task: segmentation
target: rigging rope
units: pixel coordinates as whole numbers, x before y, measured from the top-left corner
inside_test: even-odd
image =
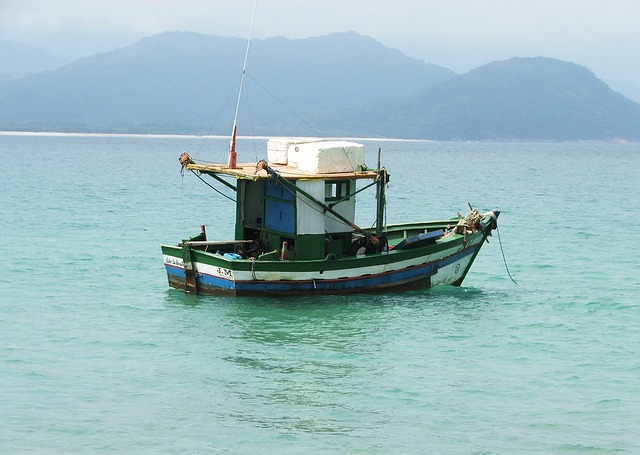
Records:
[[[273,93],[263,85],[249,73],[246,74],[261,88],[275,100],[279,103],[288,111],[293,115],[307,127],[315,132],[318,137],[324,137],[322,133],[316,128],[299,115],[297,112],[292,109],[285,103],[281,100]]]
[[[222,196],[230,200],[235,203],[237,201],[223,193],[214,187],[202,178],[198,173],[193,170],[190,171],[204,183],[216,192]]]
[[[234,90],[229,93],[223,105],[219,111],[213,123],[209,129],[206,135],[204,135],[202,142],[197,150],[200,152],[203,150],[206,143],[209,137],[213,135],[213,131],[216,127],[221,117],[233,95],[235,93],[235,87],[237,87],[241,80],[241,76],[240,76],[234,87]]]

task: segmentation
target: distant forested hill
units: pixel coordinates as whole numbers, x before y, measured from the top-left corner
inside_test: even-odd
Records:
[[[379,134],[394,136],[400,130],[403,137],[449,140],[550,140],[558,141],[577,140],[640,140],[640,105],[613,91],[586,68],[568,62],[546,58],[514,58],[509,60],[490,63],[468,73],[451,79],[413,98],[377,106],[359,117],[346,113],[343,122],[346,129],[355,129],[371,135],[375,131],[368,125],[377,125]]]
[[[24,44],[7,41],[0,41],[0,83],[13,78],[19,78],[28,75],[52,69],[62,64],[62,60],[49,51],[34,45]]]
[[[209,36],[186,32],[169,32],[141,40],[135,45],[83,59],[56,70],[0,84],[0,129],[16,129],[188,133],[229,133],[233,115],[245,51],[246,40]],[[354,33],[341,33],[321,37],[298,40],[275,38],[252,42],[240,122],[240,134],[266,134],[275,131],[314,134],[303,120],[319,113],[348,108],[386,99],[405,98],[455,76],[452,71],[410,58],[371,39]]]
[[[488,64],[462,75],[409,57],[370,38],[353,33],[340,33],[320,37],[296,40],[274,38],[252,42],[239,120],[239,135],[273,135],[372,136],[458,140],[640,140],[640,105],[613,91],[584,66],[548,58],[517,58]],[[228,134],[230,131],[246,46],[245,40],[179,32],[169,32],[143,39],[134,45],[85,58],[53,70],[16,79],[0,76],[0,130],[160,133]]]

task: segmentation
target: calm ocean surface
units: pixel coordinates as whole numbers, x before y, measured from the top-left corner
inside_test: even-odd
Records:
[[[482,210],[499,209],[501,244],[516,285],[507,276],[497,235],[484,247],[463,287],[394,294],[279,299],[194,297],[168,288],[159,246],[196,234],[204,223],[211,238],[232,238],[234,206],[189,174],[181,178],[177,158],[184,149],[200,160],[224,160],[228,140],[185,137],[16,136],[0,135],[2,162],[0,185],[0,251],[4,266],[0,279],[0,454],[190,454],[514,454],[640,454],[640,144],[514,144],[366,141],[368,165],[374,166],[378,146],[390,175],[388,222],[446,218],[468,211],[467,201]],[[264,156],[265,140],[241,140],[239,160],[252,162]],[[362,226],[373,224],[373,204],[367,204],[356,218]]]

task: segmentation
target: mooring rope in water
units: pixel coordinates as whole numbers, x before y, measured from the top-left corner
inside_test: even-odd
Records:
[[[510,272],[507,264],[505,255],[502,244],[498,225],[496,223],[496,229],[498,236],[498,238],[505,268],[509,277],[514,284],[518,284],[517,283],[512,276]]]

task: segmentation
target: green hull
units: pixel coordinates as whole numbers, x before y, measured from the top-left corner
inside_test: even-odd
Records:
[[[443,236],[438,234],[452,224],[452,220],[404,224],[388,226],[386,233],[389,246],[387,251],[351,256],[339,256],[331,252],[322,260],[307,260],[283,259],[274,251],[255,258],[239,259],[232,254],[240,243],[232,242],[202,242],[191,245],[161,246],[170,286],[193,293],[210,294],[261,295],[332,294],[340,293],[386,291],[396,289],[428,288],[434,285],[460,285],[464,279],[483,243],[491,232],[493,221],[492,217],[486,217],[478,231],[464,235],[453,233]],[[414,243],[408,243],[407,239],[416,239]]]

